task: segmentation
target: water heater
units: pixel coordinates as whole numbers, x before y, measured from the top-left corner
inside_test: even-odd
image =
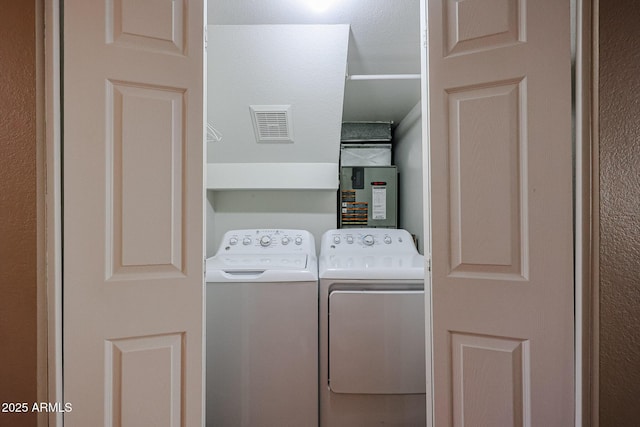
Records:
[[[340,207],[339,224],[340,228],[360,228],[364,227],[397,228],[397,170],[395,166],[379,166],[357,167],[341,167],[340,186]]]

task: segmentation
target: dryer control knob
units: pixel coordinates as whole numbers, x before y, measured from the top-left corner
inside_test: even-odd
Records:
[[[347,236],[347,238],[346,239],[348,244],[352,244],[354,241],[352,236]]]
[[[363,243],[368,246],[370,246],[374,244],[374,237],[371,235],[365,235],[363,238]]]
[[[238,239],[235,237],[233,237],[229,239],[229,244],[232,245],[232,246],[237,244],[238,243]]]
[[[300,237],[296,237],[295,240],[295,244],[297,245],[301,245],[303,241],[304,240]]]
[[[283,237],[281,240],[282,245],[287,245],[290,241],[291,240],[287,237]]]
[[[246,238],[243,239],[243,245],[250,245],[251,243],[251,238],[246,237]]]
[[[266,247],[270,245],[271,243],[271,239],[270,237],[265,235],[266,236],[262,236],[260,240],[260,245],[264,247]]]
[[[333,240],[335,244],[339,244],[341,241],[341,240],[340,236],[334,236]]]
[[[385,244],[391,244],[392,242],[392,238],[389,236],[385,236],[384,240]]]

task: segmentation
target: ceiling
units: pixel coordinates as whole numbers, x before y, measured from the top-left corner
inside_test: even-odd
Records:
[[[420,74],[420,39],[419,0],[208,0],[208,23],[241,25],[264,24],[351,24],[348,58],[348,75],[389,74]],[[346,84],[343,117],[343,121],[392,121],[396,124],[420,101],[420,80],[347,80]],[[314,11],[312,4],[333,3],[323,12]]]

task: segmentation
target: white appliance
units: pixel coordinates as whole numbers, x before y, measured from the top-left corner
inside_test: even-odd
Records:
[[[320,293],[319,309],[320,329],[320,425],[333,427],[382,425],[391,426],[424,426],[426,422],[424,280],[424,258],[417,251],[409,232],[399,229],[349,229],[329,230],[323,235],[319,263]]]
[[[318,424],[318,388],[317,384],[318,362],[318,299],[317,262],[314,239],[310,232],[299,230],[236,230],[225,233],[217,254],[206,261],[207,302],[206,387],[206,425],[219,427],[230,426],[313,426]]]

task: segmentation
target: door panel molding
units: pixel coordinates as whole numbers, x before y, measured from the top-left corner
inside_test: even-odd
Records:
[[[527,179],[526,78],[478,84],[461,88],[447,89],[449,132],[450,228],[451,271],[449,277],[524,280],[528,280],[529,266],[527,194]]]
[[[466,420],[483,420],[494,426],[505,426],[510,425],[522,427],[531,425],[531,409],[530,405],[531,383],[530,360],[530,341],[516,338],[497,337],[455,332],[450,331],[452,346],[452,370],[454,395],[462,396],[454,405],[453,426],[460,427],[467,425]]]
[[[185,333],[175,333],[152,336],[130,337],[105,341],[106,398],[111,408],[111,413],[106,414],[106,426],[130,425],[181,426],[184,412],[185,379],[183,375],[184,343]],[[140,413],[144,414],[144,418],[140,418]]]
[[[188,38],[187,31],[188,26],[186,4],[186,0],[174,0],[170,3],[159,4],[155,2],[147,2],[128,0],[106,0],[107,14],[106,41],[123,47],[181,55],[185,55],[185,42]]]
[[[185,88],[173,88],[108,80],[106,86],[107,106],[106,110],[107,178],[107,257],[107,280],[128,280],[140,278],[184,277],[183,262],[185,258],[183,237],[186,225],[183,220],[185,194],[183,154],[185,150],[186,129],[183,120],[186,113]],[[153,173],[140,173],[143,169]]]
[[[526,0],[489,0],[470,2],[462,2],[458,0],[447,0],[443,4],[443,18],[446,34],[446,56],[452,56],[470,54],[477,52],[521,43],[526,41]]]

